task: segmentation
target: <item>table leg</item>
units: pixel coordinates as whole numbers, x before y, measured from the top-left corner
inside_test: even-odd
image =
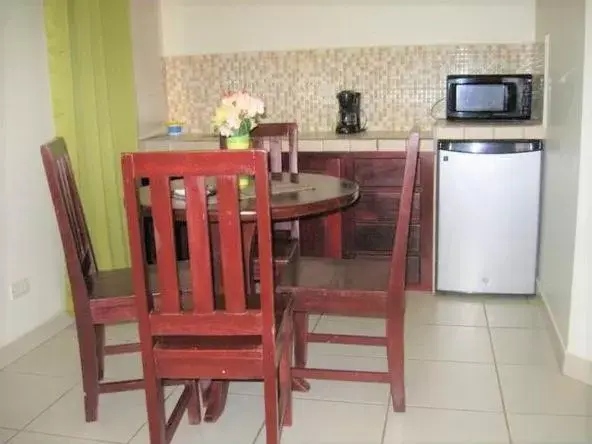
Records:
[[[224,412],[230,383],[228,380],[214,380],[207,384],[202,385],[205,411],[204,418],[204,422],[216,422]],[[252,260],[251,256],[256,226],[255,222],[244,222],[242,226],[243,258],[244,256],[246,283],[246,289],[247,294],[252,294],[253,285],[252,266]]]
[[[212,423],[217,421],[223,413],[225,409],[229,386],[229,381],[216,380],[210,382],[206,389],[203,391],[204,405],[205,409],[204,420],[206,422]]]

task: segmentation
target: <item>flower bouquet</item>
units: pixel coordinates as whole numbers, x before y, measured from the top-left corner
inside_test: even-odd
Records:
[[[213,119],[214,126],[219,132],[223,136],[227,137],[227,149],[247,149],[249,146],[251,130],[256,127],[259,119],[263,116],[265,109],[263,101],[256,97],[252,96],[245,92],[242,91],[233,93],[224,96],[220,105],[216,108]]]

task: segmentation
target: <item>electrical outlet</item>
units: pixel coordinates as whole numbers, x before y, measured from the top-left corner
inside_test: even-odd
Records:
[[[10,286],[10,291],[11,299],[14,300],[18,299],[24,296],[30,292],[30,282],[28,278],[24,278],[13,282]]]

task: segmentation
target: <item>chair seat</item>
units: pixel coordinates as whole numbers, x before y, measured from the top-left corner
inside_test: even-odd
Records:
[[[122,268],[106,271],[102,271],[92,276],[88,283],[89,292],[91,304],[98,320],[104,320],[105,316],[117,316],[118,321],[131,320],[136,320],[135,306],[131,268]],[[188,261],[178,261],[179,288],[182,295],[182,302],[185,309],[190,309],[192,305],[191,292],[191,275]],[[157,270],[155,265],[148,265],[148,271],[149,287],[150,291],[156,298],[155,304],[158,304],[158,297],[159,293],[158,284]],[[247,295],[247,304],[250,309],[256,309],[260,308],[259,294]],[[224,298],[222,292],[214,295],[216,309],[224,309]],[[217,288],[221,288],[217,276],[214,284]],[[277,308],[281,309],[285,306],[276,300]],[[107,311],[112,314],[107,315]]]
[[[96,274],[92,275],[87,283],[91,300],[127,297],[133,297],[134,294],[131,268],[122,268],[113,270],[101,271]],[[181,292],[189,292],[191,285],[189,267],[189,261],[178,261],[179,279],[179,284]],[[148,265],[149,282],[149,286],[152,293],[157,294],[158,290],[157,270],[155,265]]]
[[[291,264],[285,272],[281,275],[279,283],[279,290],[291,292],[329,291],[383,292],[387,291],[390,269],[390,260],[377,258],[349,259],[342,259],[307,257],[300,257]]]

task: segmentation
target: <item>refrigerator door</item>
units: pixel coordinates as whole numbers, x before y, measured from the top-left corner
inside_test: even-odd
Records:
[[[506,147],[489,150],[476,146],[463,148],[461,152],[455,152],[453,144],[446,150],[439,150],[436,287],[440,291],[478,293],[517,294],[533,294],[535,290],[539,217],[541,151],[514,147],[514,152]]]

